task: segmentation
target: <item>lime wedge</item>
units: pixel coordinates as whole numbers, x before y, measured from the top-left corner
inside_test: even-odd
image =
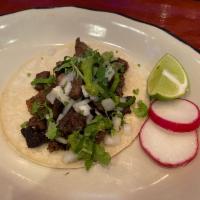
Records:
[[[157,99],[164,100],[174,99],[184,95],[187,92],[189,88],[189,83],[187,75],[181,64],[178,62],[176,58],[169,54],[165,54],[159,61],[155,66],[149,76],[147,83],[147,91],[149,95],[149,96],[153,97]]]

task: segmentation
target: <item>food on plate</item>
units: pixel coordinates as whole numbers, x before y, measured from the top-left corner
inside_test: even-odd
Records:
[[[65,46],[44,56],[35,58],[20,69],[12,79],[3,93],[1,101],[1,121],[4,133],[9,141],[20,153],[36,163],[49,167],[60,168],[77,168],[85,166],[87,170],[96,162],[104,166],[108,165],[112,156],[116,155],[125,148],[130,145],[138,134],[148,110],[146,105],[148,101],[146,97],[146,78],[139,68],[133,66],[132,59],[121,50],[115,55],[115,49],[100,43],[84,43],[77,38],[75,44],[75,53],[71,44]],[[137,88],[137,100],[132,91]]]
[[[151,119],[147,119],[143,126],[142,127],[140,133],[140,143],[145,152],[158,163],[164,166],[169,167],[175,167],[183,165],[188,163],[193,159],[194,159],[197,154],[198,147],[199,145],[197,131],[195,130],[190,132],[186,132],[182,134],[174,134],[174,132],[164,129],[155,124]]]
[[[190,101],[185,99],[176,99],[176,100],[164,102],[162,101],[156,101],[152,103],[149,109],[149,115],[152,120],[156,123],[162,127],[173,131],[180,132],[186,132],[196,130],[200,125],[200,111],[197,105]]]
[[[151,72],[148,78],[147,93],[148,91],[149,96],[155,99],[164,100],[168,100],[177,98],[183,96],[189,89],[189,83],[187,75],[183,67],[176,58],[169,54],[165,54],[159,61],[155,66]]]
[[[166,54],[156,65],[153,69],[148,79],[147,92],[152,100],[148,112],[149,118],[144,122],[139,135],[141,147],[152,159],[161,165],[167,167],[176,167],[188,164],[192,160],[194,159],[198,152],[199,141],[198,140],[198,132],[197,130],[200,125],[200,111],[198,106],[190,100],[177,98],[184,95],[188,90],[188,80],[187,75],[182,66],[173,56]]]

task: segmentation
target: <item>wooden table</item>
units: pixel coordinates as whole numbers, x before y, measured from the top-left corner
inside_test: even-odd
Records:
[[[191,46],[200,52],[200,0],[97,0],[39,0],[1,0],[0,5],[0,15],[3,15],[27,9],[36,8],[46,8],[66,6],[73,6],[91,9],[107,11],[116,13],[135,19],[149,23],[166,30],[180,39],[184,41]]]

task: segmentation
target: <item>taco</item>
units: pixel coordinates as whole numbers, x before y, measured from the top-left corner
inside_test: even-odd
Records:
[[[146,78],[139,68],[134,66],[131,58],[120,49],[117,50],[105,44],[91,42],[86,44],[77,38],[75,44],[75,51],[71,44],[65,46],[41,57],[34,58],[23,66],[20,69],[11,79],[1,95],[0,117],[3,133],[7,139],[17,151],[30,160],[41,165],[54,168],[79,168],[85,166],[87,170],[96,162],[105,166],[109,164],[111,157],[117,154],[131,144],[138,134],[140,127],[144,120],[135,116],[132,112],[132,109],[135,105],[136,98],[148,102],[146,98]],[[137,94],[135,97],[132,90],[137,88]]]

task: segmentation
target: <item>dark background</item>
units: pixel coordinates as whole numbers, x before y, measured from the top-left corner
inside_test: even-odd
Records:
[[[34,8],[46,8],[68,6],[73,6],[91,9],[107,11],[117,13],[152,24],[167,30],[171,33],[175,35],[179,38],[183,40],[194,48],[200,52],[200,0],[0,0],[0,15],[4,15],[23,10]]]

